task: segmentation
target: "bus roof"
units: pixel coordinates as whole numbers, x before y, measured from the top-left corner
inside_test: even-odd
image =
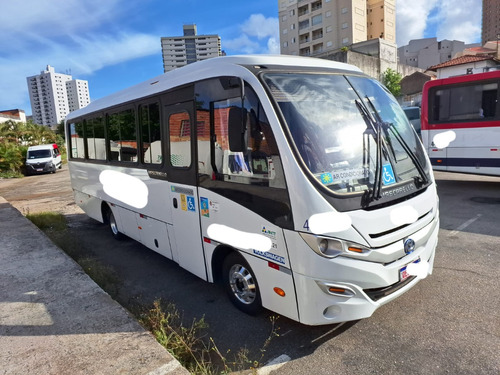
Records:
[[[302,57],[286,55],[244,55],[240,56],[228,56],[212,58],[187,65],[168,72],[156,77],[107,96],[91,102],[88,106],[70,113],[65,120],[71,120],[90,113],[99,111],[107,108],[162,92],[174,87],[218,75],[230,75],[234,71],[235,67],[242,66],[268,65],[284,67],[304,67],[350,71],[354,73],[362,73],[360,69],[351,65],[330,60],[307,57]]]
[[[471,82],[496,78],[500,78],[500,70],[493,70],[495,71],[483,72],[484,73],[467,74],[456,76],[454,76],[427,81],[424,86],[427,90],[431,87],[443,85],[453,85],[455,84]]]

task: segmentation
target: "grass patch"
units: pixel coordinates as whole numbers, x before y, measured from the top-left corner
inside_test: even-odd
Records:
[[[117,295],[119,290],[119,286],[121,285],[121,281],[115,270],[111,266],[103,265],[98,259],[91,257],[84,257],[76,260],[77,262],[88,275],[104,290],[113,297]]]
[[[66,218],[62,214],[54,212],[41,212],[43,213],[31,214],[27,214],[26,217],[31,221],[39,228],[43,230],[49,229],[58,231],[65,230],[67,226]]]
[[[150,308],[142,312],[138,317],[139,322],[155,336],[158,342],[162,345],[189,371],[194,374],[212,375],[219,374],[227,374],[237,371],[241,371],[250,368],[254,374],[261,365],[266,349],[273,338],[279,336],[275,327],[276,317],[271,317],[272,328],[269,336],[260,350],[261,355],[259,360],[250,360],[248,349],[242,348],[234,354],[234,359],[230,360],[220,352],[212,338],[207,338],[205,332],[208,326],[204,319],[194,319],[189,326],[184,326],[180,314],[175,305],[170,303],[166,304],[157,299]]]
[[[17,172],[11,171],[1,171],[0,174],[0,178],[21,178],[25,175],[20,172],[16,171]]]

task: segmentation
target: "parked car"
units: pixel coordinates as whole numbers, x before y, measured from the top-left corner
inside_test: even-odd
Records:
[[[408,119],[412,125],[419,136],[420,138],[421,136],[421,132],[420,107],[413,106],[411,107],[403,107],[403,109]]]
[[[62,169],[62,164],[61,155],[57,145],[55,144],[44,144],[46,145],[30,146],[28,149],[26,159],[26,174],[28,175],[46,173],[55,173],[57,169]]]

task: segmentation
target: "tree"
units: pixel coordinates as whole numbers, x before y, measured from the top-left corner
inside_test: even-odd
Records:
[[[26,126],[29,136],[26,140],[30,145],[35,145],[49,143],[56,143],[56,135],[49,127],[41,125],[36,124],[32,122],[27,122]]]
[[[387,88],[395,97],[399,97],[401,94],[401,88],[400,83],[402,79],[403,78],[401,74],[394,70],[390,68],[388,68],[383,74],[382,78],[382,82]]]

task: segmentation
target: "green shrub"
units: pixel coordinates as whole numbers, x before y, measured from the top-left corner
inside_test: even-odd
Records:
[[[24,163],[22,151],[20,146],[5,139],[0,139],[0,172],[19,172]]]

